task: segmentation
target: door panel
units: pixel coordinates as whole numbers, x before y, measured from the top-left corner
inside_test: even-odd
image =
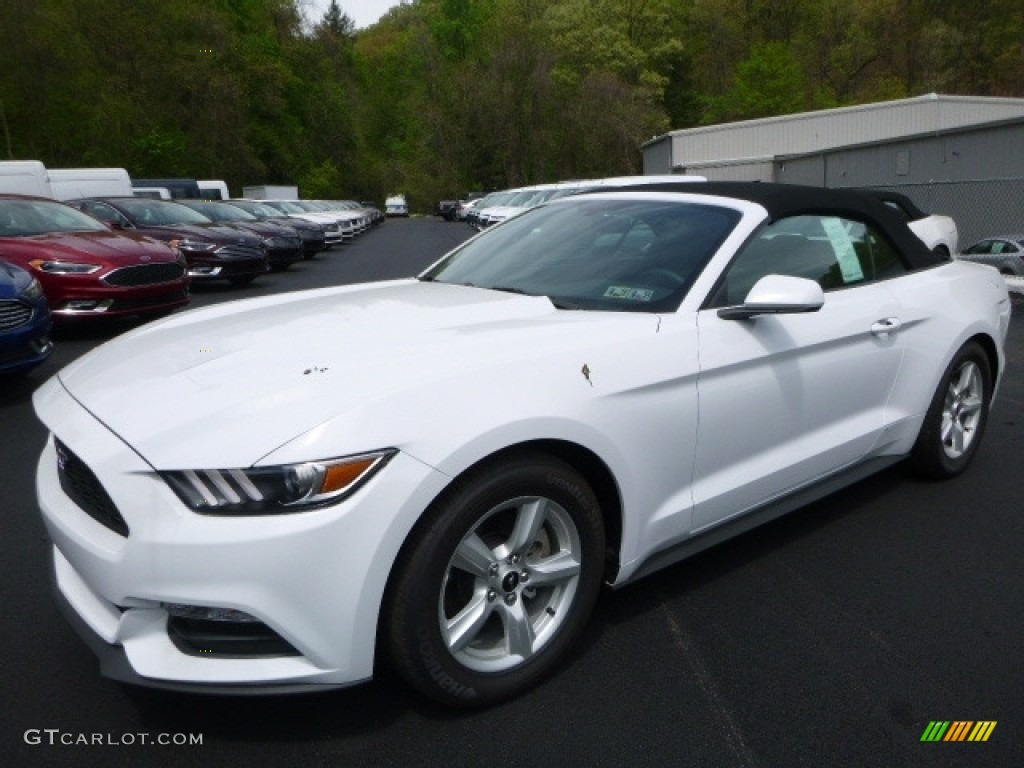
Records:
[[[694,531],[711,526],[861,459],[871,451],[884,427],[885,405],[900,368],[903,350],[897,305],[883,283],[868,284],[828,293],[821,311],[807,314],[760,316],[748,321],[722,320],[715,309],[702,310],[698,317],[700,358],[698,447],[694,476]]]

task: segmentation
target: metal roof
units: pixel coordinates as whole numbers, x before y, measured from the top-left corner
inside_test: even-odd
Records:
[[[672,141],[672,165],[732,162],[768,157],[808,153],[840,147],[864,144],[988,124],[1004,120],[1024,117],[1024,99],[939,95],[934,93],[919,97],[672,131],[644,143],[643,150],[665,141]]]

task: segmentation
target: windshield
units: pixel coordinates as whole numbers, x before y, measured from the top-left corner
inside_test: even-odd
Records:
[[[504,205],[515,193],[510,191],[502,192],[492,193],[483,198],[479,203],[477,207],[482,210],[488,208]]]
[[[214,221],[242,221],[251,222],[256,220],[255,216],[237,207],[225,203],[209,202],[188,202],[182,204],[200,213]]]
[[[6,200],[0,200],[0,236],[7,237],[29,236],[55,232],[100,231],[109,232],[108,228],[92,217],[66,205],[42,200]]]
[[[245,211],[257,217],[270,218],[277,218],[281,216],[282,211],[276,209],[269,205],[248,201],[231,200],[229,204],[235,207]]]
[[[309,212],[294,203],[287,201],[276,201],[264,201],[265,204],[274,208],[281,212],[289,214],[303,214]]]
[[[652,312],[675,311],[700,271],[741,218],[738,211],[713,205],[650,199],[572,199],[535,208],[469,241],[422,275],[420,279],[550,297],[555,305],[564,308]]]
[[[209,225],[212,221],[207,217],[181,204],[161,200],[142,198],[117,200],[116,205],[138,225],[144,226],[148,225],[155,226],[171,225],[184,223]]]

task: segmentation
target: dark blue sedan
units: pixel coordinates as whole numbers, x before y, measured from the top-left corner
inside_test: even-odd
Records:
[[[48,305],[39,282],[26,271],[14,265],[0,260],[0,377],[24,373],[45,361],[52,351],[53,345],[49,337],[52,323]]]

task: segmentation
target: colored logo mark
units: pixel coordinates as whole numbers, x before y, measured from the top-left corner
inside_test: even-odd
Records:
[[[969,741],[973,742],[988,741],[998,721],[930,721],[919,741],[926,742],[936,742],[940,741],[955,742]]]

